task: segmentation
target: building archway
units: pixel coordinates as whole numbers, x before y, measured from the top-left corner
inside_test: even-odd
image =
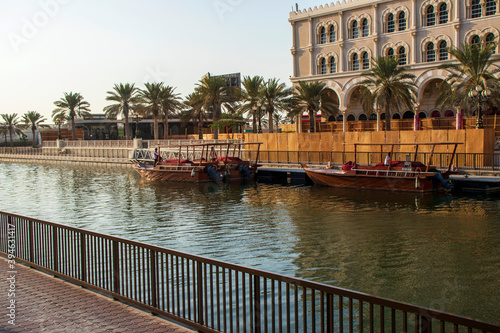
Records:
[[[440,112],[437,110],[433,111],[432,110],[431,117],[432,118],[440,118],[441,116]]]
[[[403,119],[413,119],[414,117],[414,112],[410,111],[406,111],[403,115]]]
[[[455,113],[451,110],[446,110],[444,113],[444,117],[455,117]]]

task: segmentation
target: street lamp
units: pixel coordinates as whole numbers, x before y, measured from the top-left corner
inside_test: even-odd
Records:
[[[481,113],[482,103],[486,102],[490,96],[491,94],[491,90],[487,88],[485,90],[481,85],[477,85],[473,90],[469,91],[468,95],[472,100],[475,104],[476,102],[478,107],[477,110],[476,125],[476,129],[484,128],[483,127],[482,115]]]
[[[55,123],[58,127],[58,139],[61,140],[62,138],[61,133],[61,129],[62,119],[60,118],[58,118],[54,120]]]
[[[136,123],[135,132],[135,138],[138,138],[139,132],[138,128],[138,124],[142,117],[138,114],[137,113],[133,113],[132,116],[132,120]]]

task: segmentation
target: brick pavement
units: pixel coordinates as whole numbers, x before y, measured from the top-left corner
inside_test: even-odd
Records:
[[[0,257],[0,332],[76,332],[80,333],[91,332],[161,332],[186,333],[194,331],[181,326],[162,318],[112,299],[33,269],[18,263],[15,267],[15,316],[15,326],[9,323],[9,300],[8,263],[4,257]]]

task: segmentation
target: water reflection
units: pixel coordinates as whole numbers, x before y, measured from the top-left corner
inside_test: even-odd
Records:
[[[52,221],[243,265],[347,288],[499,323],[500,286],[498,280],[500,273],[500,199],[493,196],[476,197],[438,194],[422,195],[349,190],[310,186],[286,186],[269,184],[237,183],[219,185],[207,183],[199,185],[145,181],[129,169],[116,169],[100,166],[0,163],[0,210]]]

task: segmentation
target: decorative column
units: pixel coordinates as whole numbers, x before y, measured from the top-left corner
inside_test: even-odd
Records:
[[[313,59],[314,54],[313,53],[314,37],[315,34],[313,24],[313,19],[311,18],[309,18],[309,22],[310,38],[308,48],[309,52],[310,64],[310,76],[314,75],[315,73],[314,69],[315,67],[315,59]]]
[[[341,11],[337,14],[339,14],[339,21],[338,30],[340,51],[339,56],[339,62],[338,66],[339,66],[338,72],[344,72],[344,39],[344,29],[343,16],[343,12]]]
[[[374,26],[373,33],[373,46],[374,56],[376,59],[379,55],[379,49],[378,44],[379,38],[378,38],[380,31],[380,26],[378,20],[379,22],[378,5],[376,4],[373,5],[374,12],[374,16],[373,16],[375,19],[373,23],[373,28]]]
[[[379,109],[376,110],[377,120],[377,132],[381,131],[381,113]]]
[[[419,114],[420,104],[418,104],[415,106],[414,117],[414,131],[419,131],[420,129],[420,119]]]
[[[346,116],[347,112],[347,108],[343,107],[341,107],[340,110],[343,116],[343,131],[344,133],[347,132],[347,118]]]
[[[463,128],[463,117],[462,110],[459,108],[457,108],[456,113],[456,130],[462,130]]]
[[[417,2],[418,1],[414,0],[412,2],[412,7],[411,26],[410,31],[412,38],[412,54],[408,53],[409,57],[411,54],[411,59],[407,62],[413,64],[417,63],[418,56],[417,58],[417,56],[419,48],[417,46],[417,40],[416,36],[417,32],[417,18],[420,13],[419,12],[417,8]]]
[[[292,31],[292,45],[291,52],[293,60],[292,67],[293,65],[292,74],[293,72],[293,77],[296,77],[298,73],[297,68],[297,62],[295,57],[296,55],[296,48],[297,50],[296,41],[296,37],[295,22],[293,21],[291,21]]]

